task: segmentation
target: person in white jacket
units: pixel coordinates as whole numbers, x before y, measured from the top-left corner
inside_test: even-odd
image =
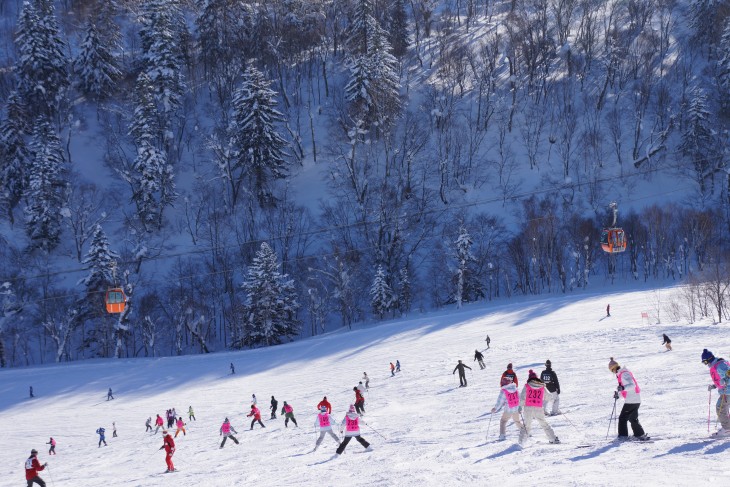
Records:
[[[338,455],[342,454],[350,440],[354,437],[365,449],[369,451],[371,450],[369,442],[360,436],[359,422],[360,418],[359,414],[357,413],[354,405],[350,405],[349,410],[347,414],[341,423],[340,429],[341,433],[344,433],[345,437],[336,451]]]
[[[339,447],[340,441],[336,434],[332,430],[332,420],[331,416],[327,412],[327,407],[323,405],[320,408],[320,412],[317,416],[315,420],[315,428],[319,429],[320,434],[315,444],[314,451],[319,447],[324,438],[327,433],[334,438]]]
[[[637,440],[645,441],[650,439],[643,429],[638,419],[638,411],[641,403],[640,388],[633,374],[628,369],[624,369],[611,357],[608,367],[616,376],[618,382],[618,386],[614,396],[617,400],[619,393],[624,399],[624,404],[618,418],[618,440],[629,440],[627,422],[631,424],[632,431]]]
[[[516,386],[508,376],[501,380],[501,389],[496,404],[490,411],[494,413],[504,408],[500,421],[499,440],[506,440],[506,426],[510,418],[519,428],[523,429],[524,427],[520,420],[520,416],[518,411],[519,405],[519,393]]]
[[[546,420],[543,409],[543,404],[545,389],[545,383],[538,377],[534,371],[530,370],[528,374],[528,380],[521,391],[520,398],[520,409],[524,409],[524,427],[520,433],[519,442],[521,446],[530,435],[531,425],[533,419],[537,420],[547,436],[550,443],[561,443]]]

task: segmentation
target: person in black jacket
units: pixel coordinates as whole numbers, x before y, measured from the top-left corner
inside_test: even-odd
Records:
[[[479,367],[480,365],[480,369],[484,369],[485,367],[483,354],[477,350],[475,350],[474,361],[478,361]]]
[[[547,393],[543,403],[544,412],[546,416],[551,415],[556,415],[560,414],[559,409],[559,400],[560,388],[557,374],[552,369],[550,360],[546,360],[545,365],[546,369],[541,374],[540,378],[545,384]],[[548,413],[548,405],[552,400],[552,412]]]
[[[459,372],[460,386],[458,387],[466,387],[467,385],[467,381],[465,375],[465,367],[472,371],[472,369],[464,364],[463,364],[461,360],[458,360],[458,364],[457,365],[452,373],[452,375],[456,373],[457,369]]]
[[[666,347],[667,351],[672,351],[671,341],[669,337],[665,334],[663,334],[663,343]]]
[[[269,419],[276,419],[276,413],[278,406],[278,402],[274,397],[272,394],[271,399],[270,407],[271,411],[271,418]]]

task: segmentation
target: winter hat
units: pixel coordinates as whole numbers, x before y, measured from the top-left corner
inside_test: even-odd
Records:
[[[31,451],[32,456],[33,454],[37,454],[38,452],[37,450],[33,449]]]
[[[529,370],[528,375],[528,380],[535,378],[537,378],[537,377],[536,373],[532,370]]]
[[[707,363],[712,361],[715,358],[713,354],[709,350],[705,349],[704,349],[702,353],[701,359],[703,363]]]
[[[512,363],[508,363],[507,367],[508,371],[510,368],[511,370],[513,366]]]
[[[611,372],[615,372],[620,366],[614,359],[613,357],[610,357],[610,361],[609,362],[608,367]]]
[[[349,413],[354,413],[355,411],[355,407],[354,405],[350,405],[349,408]]]
[[[168,434],[168,431],[167,430],[163,430],[162,433],[164,435]]]
[[[256,406],[252,404],[251,407],[251,409],[254,409],[255,407]]]
[[[503,386],[507,385],[511,383],[512,383],[512,379],[509,377],[503,377],[501,380],[500,385]]]
[[[229,419],[226,417],[224,421],[225,422],[229,422]]]
[[[546,360],[545,365],[546,367],[550,368],[551,366],[551,362],[548,358],[548,360]]]
[[[322,412],[326,412],[327,410],[326,406],[322,405],[320,408],[321,413]]]

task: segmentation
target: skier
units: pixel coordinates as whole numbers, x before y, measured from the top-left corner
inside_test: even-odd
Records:
[[[156,427],[154,434],[158,434],[157,433],[163,425],[164,423],[162,418],[158,413],[155,421]]]
[[[185,427],[186,425],[182,419],[182,417],[178,417],[176,420],[176,432],[174,436],[174,437],[178,437],[179,432],[183,432],[184,436],[186,436],[186,432]]]
[[[401,368],[399,360],[396,360],[396,372],[400,372],[401,370]]]
[[[457,365],[452,373],[453,376],[456,372],[458,369],[459,373],[460,387],[466,387],[467,385],[467,381],[465,375],[465,367],[472,371],[472,369],[464,364],[463,364],[461,360],[458,360],[458,364]]]
[[[478,363],[480,367],[480,369],[485,369],[485,365],[483,360],[484,358],[482,353],[477,350],[475,350],[474,361],[478,361]]]
[[[518,386],[518,379],[516,374],[513,370],[513,366],[512,363],[508,363],[506,370],[503,373],[500,380],[505,377],[509,377],[513,383],[517,386]]]
[[[167,428],[172,428],[172,427],[174,423],[174,417],[171,409],[166,410]]]
[[[543,410],[543,406],[544,384],[531,369],[528,374],[528,380],[521,391],[520,398],[520,411],[524,410],[524,428],[521,429],[519,440],[519,444],[522,446],[530,434],[532,420],[536,419],[543,429],[547,436],[551,444],[561,443],[553,430],[547,422]]]
[[[369,378],[366,372],[364,372],[363,379],[365,382],[366,391],[368,388],[369,390]]]
[[[276,419],[276,412],[278,408],[278,402],[272,394],[271,399],[270,407],[271,413],[271,418],[269,419]]]
[[[608,317],[612,316],[610,314],[610,304],[607,304],[606,311],[607,317]]]
[[[496,404],[491,410],[492,414],[498,411],[504,406],[504,411],[500,419],[500,428],[499,441],[506,440],[506,427],[510,418],[522,430],[524,427],[520,420],[520,416],[518,411],[519,405],[519,393],[516,385],[512,382],[510,378],[506,377],[501,380],[501,389]]]
[[[391,362],[390,361],[390,366],[391,376],[392,378],[395,374],[395,367],[393,363]]]
[[[228,418],[226,417],[220,429],[220,436],[224,436],[223,440],[221,443],[220,448],[223,448],[225,443],[228,438],[231,438],[236,444],[240,444],[239,443],[236,437],[234,437],[232,433],[237,433],[237,432],[230,423]]]
[[[340,428],[341,435],[344,432],[345,437],[335,452],[339,455],[342,454],[350,440],[354,437],[367,451],[371,451],[370,444],[365,439],[361,437],[359,427],[359,418],[354,405],[350,405],[349,410],[342,422]]]
[[[170,473],[175,471],[174,465],[172,461],[172,457],[175,451],[175,444],[172,436],[168,432],[167,430],[163,430],[163,444],[159,450],[165,449],[166,455],[165,460],[167,467],[166,473]]]
[[[257,421],[261,426],[265,428],[265,425],[262,423],[261,418],[260,410],[253,404],[251,406],[251,410],[247,417],[251,417],[253,416],[250,429],[252,430],[254,426],[254,425]]]
[[[288,427],[288,422],[291,420],[298,428],[298,425],[294,416],[293,412],[293,408],[285,401],[284,400],[283,407],[281,412],[285,417],[285,427]]]
[[[25,470],[27,485],[27,487],[31,487],[33,483],[35,483],[42,487],[46,486],[44,481],[38,474],[38,472],[42,471],[48,466],[47,462],[41,465],[37,458],[38,451],[32,448],[30,456],[25,463]]]
[[[144,432],[152,431],[151,422],[151,417],[148,417],[145,423],[146,429],[146,431]]]
[[[353,387],[353,392],[354,390],[356,398],[354,405],[358,414],[362,416],[363,414],[364,416],[364,404],[365,400],[364,397],[361,392],[357,387]]]
[[[50,445],[49,452],[48,454],[51,455],[51,454],[55,455],[56,454],[55,449],[56,445],[56,441],[51,437],[49,441],[50,442],[45,443]]]
[[[641,426],[638,419],[638,412],[641,402],[639,385],[631,372],[627,369],[623,369],[611,356],[608,368],[617,376],[618,386],[613,398],[618,399],[618,392],[624,399],[624,404],[618,418],[618,440],[623,441],[629,440],[628,433],[627,420],[631,425],[632,431],[637,439],[641,441],[645,441],[650,439]]]
[[[667,351],[672,351],[671,341],[669,337],[665,334],[663,334],[663,340],[662,344],[666,346]]]
[[[324,438],[325,434],[329,433],[335,440],[338,444],[339,447],[340,441],[336,434],[332,431],[331,418],[326,406],[322,405],[319,410],[320,411],[315,420],[315,428],[319,428],[320,434],[315,444],[314,451],[316,451],[319,446]]]
[[[30,397],[30,398],[34,398],[33,388],[31,385],[29,389]]]
[[[485,340],[487,344],[487,348],[489,349],[490,347],[490,343],[491,341],[489,335],[487,335],[486,340]]]
[[[232,362],[231,361],[230,366],[231,374],[235,374],[235,368]]]
[[[112,388],[110,387],[108,391],[107,397],[107,401],[109,400],[113,400],[114,398],[112,392]]]
[[[107,445],[107,444],[105,440],[105,430],[102,426],[96,430],[96,432],[99,436],[99,440],[98,447],[100,447],[102,443],[102,441],[106,447]]]
[[[365,394],[367,389],[366,388],[363,384],[362,381],[360,381],[357,387],[358,389],[364,397],[364,393]]]
[[[115,427],[115,422],[112,423],[113,427],[113,437],[117,437],[118,436],[117,434],[116,425]]]
[[[540,378],[545,384],[545,388],[548,390],[544,402],[544,411],[545,415],[556,415],[560,414],[559,409],[559,402],[560,388],[557,374],[552,369],[550,360],[548,359],[545,363],[546,369],[541,373]],[[552,400],[552,409],[550,413],[548,413],[548,405]]]
[[[730,418],[728,417],[730,398],[729,399],[730,391],[730,365],[724,358],[717,358],[708,350],[704,349],[701,357],[702,363],[708,366],[710,370],[710,374],[713,384],[708,385],[708,392],[717,389],[720,397],[718,399],[716,405],[716,411],[721,427],[713,436],[730,436]]]
[[[192,406],[189,406],[188,414],[189,416],[189,421],[192,420],[196,420]]]
[[[255,394],[252,394],[252,405],[256,406],[257,404],[257,400]]]
[[[322,407],[324,407],[327,413],[331,415],[331,405],[328,401],[326,396],[324,396],[322,401],[320,401],[317,405],[317,409],[321,410]]]

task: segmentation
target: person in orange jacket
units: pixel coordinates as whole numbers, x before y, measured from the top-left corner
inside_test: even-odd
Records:
[[[254,426],[254,425],[258,420],[258,422],[261,426],[265,428],[265,425],[262,423],[261,418],[260,410],[254,405],[252,403],[251,408],[251,412],[246,416],[249,417],[253,416],[250,429],[252,430]]]
[[[182,417],[178,417],[176,420],[176,432],[174,436],[174,437],[178,437],[179,432],[183,432],[184,436],[186,435],[185,425],[186,425],[182,419]]]
[[[167,467],[166,473],[175,471],[174,465],[172,461],[172,457],[175,451],[175,445],[173,437],[169,434],[167,430],[163,430],[162,433],[164,435],[163,444],[160,448],[160,450],[165,449],[166,453],[166,459],[165,459]]]
[[[326,409],[326,413],[331,414],[332,409],[331,405],[328,401],[326,396],[324,396],[322,401],[320,401],[317,405],[317,409],[320,410],[324,406]]]

